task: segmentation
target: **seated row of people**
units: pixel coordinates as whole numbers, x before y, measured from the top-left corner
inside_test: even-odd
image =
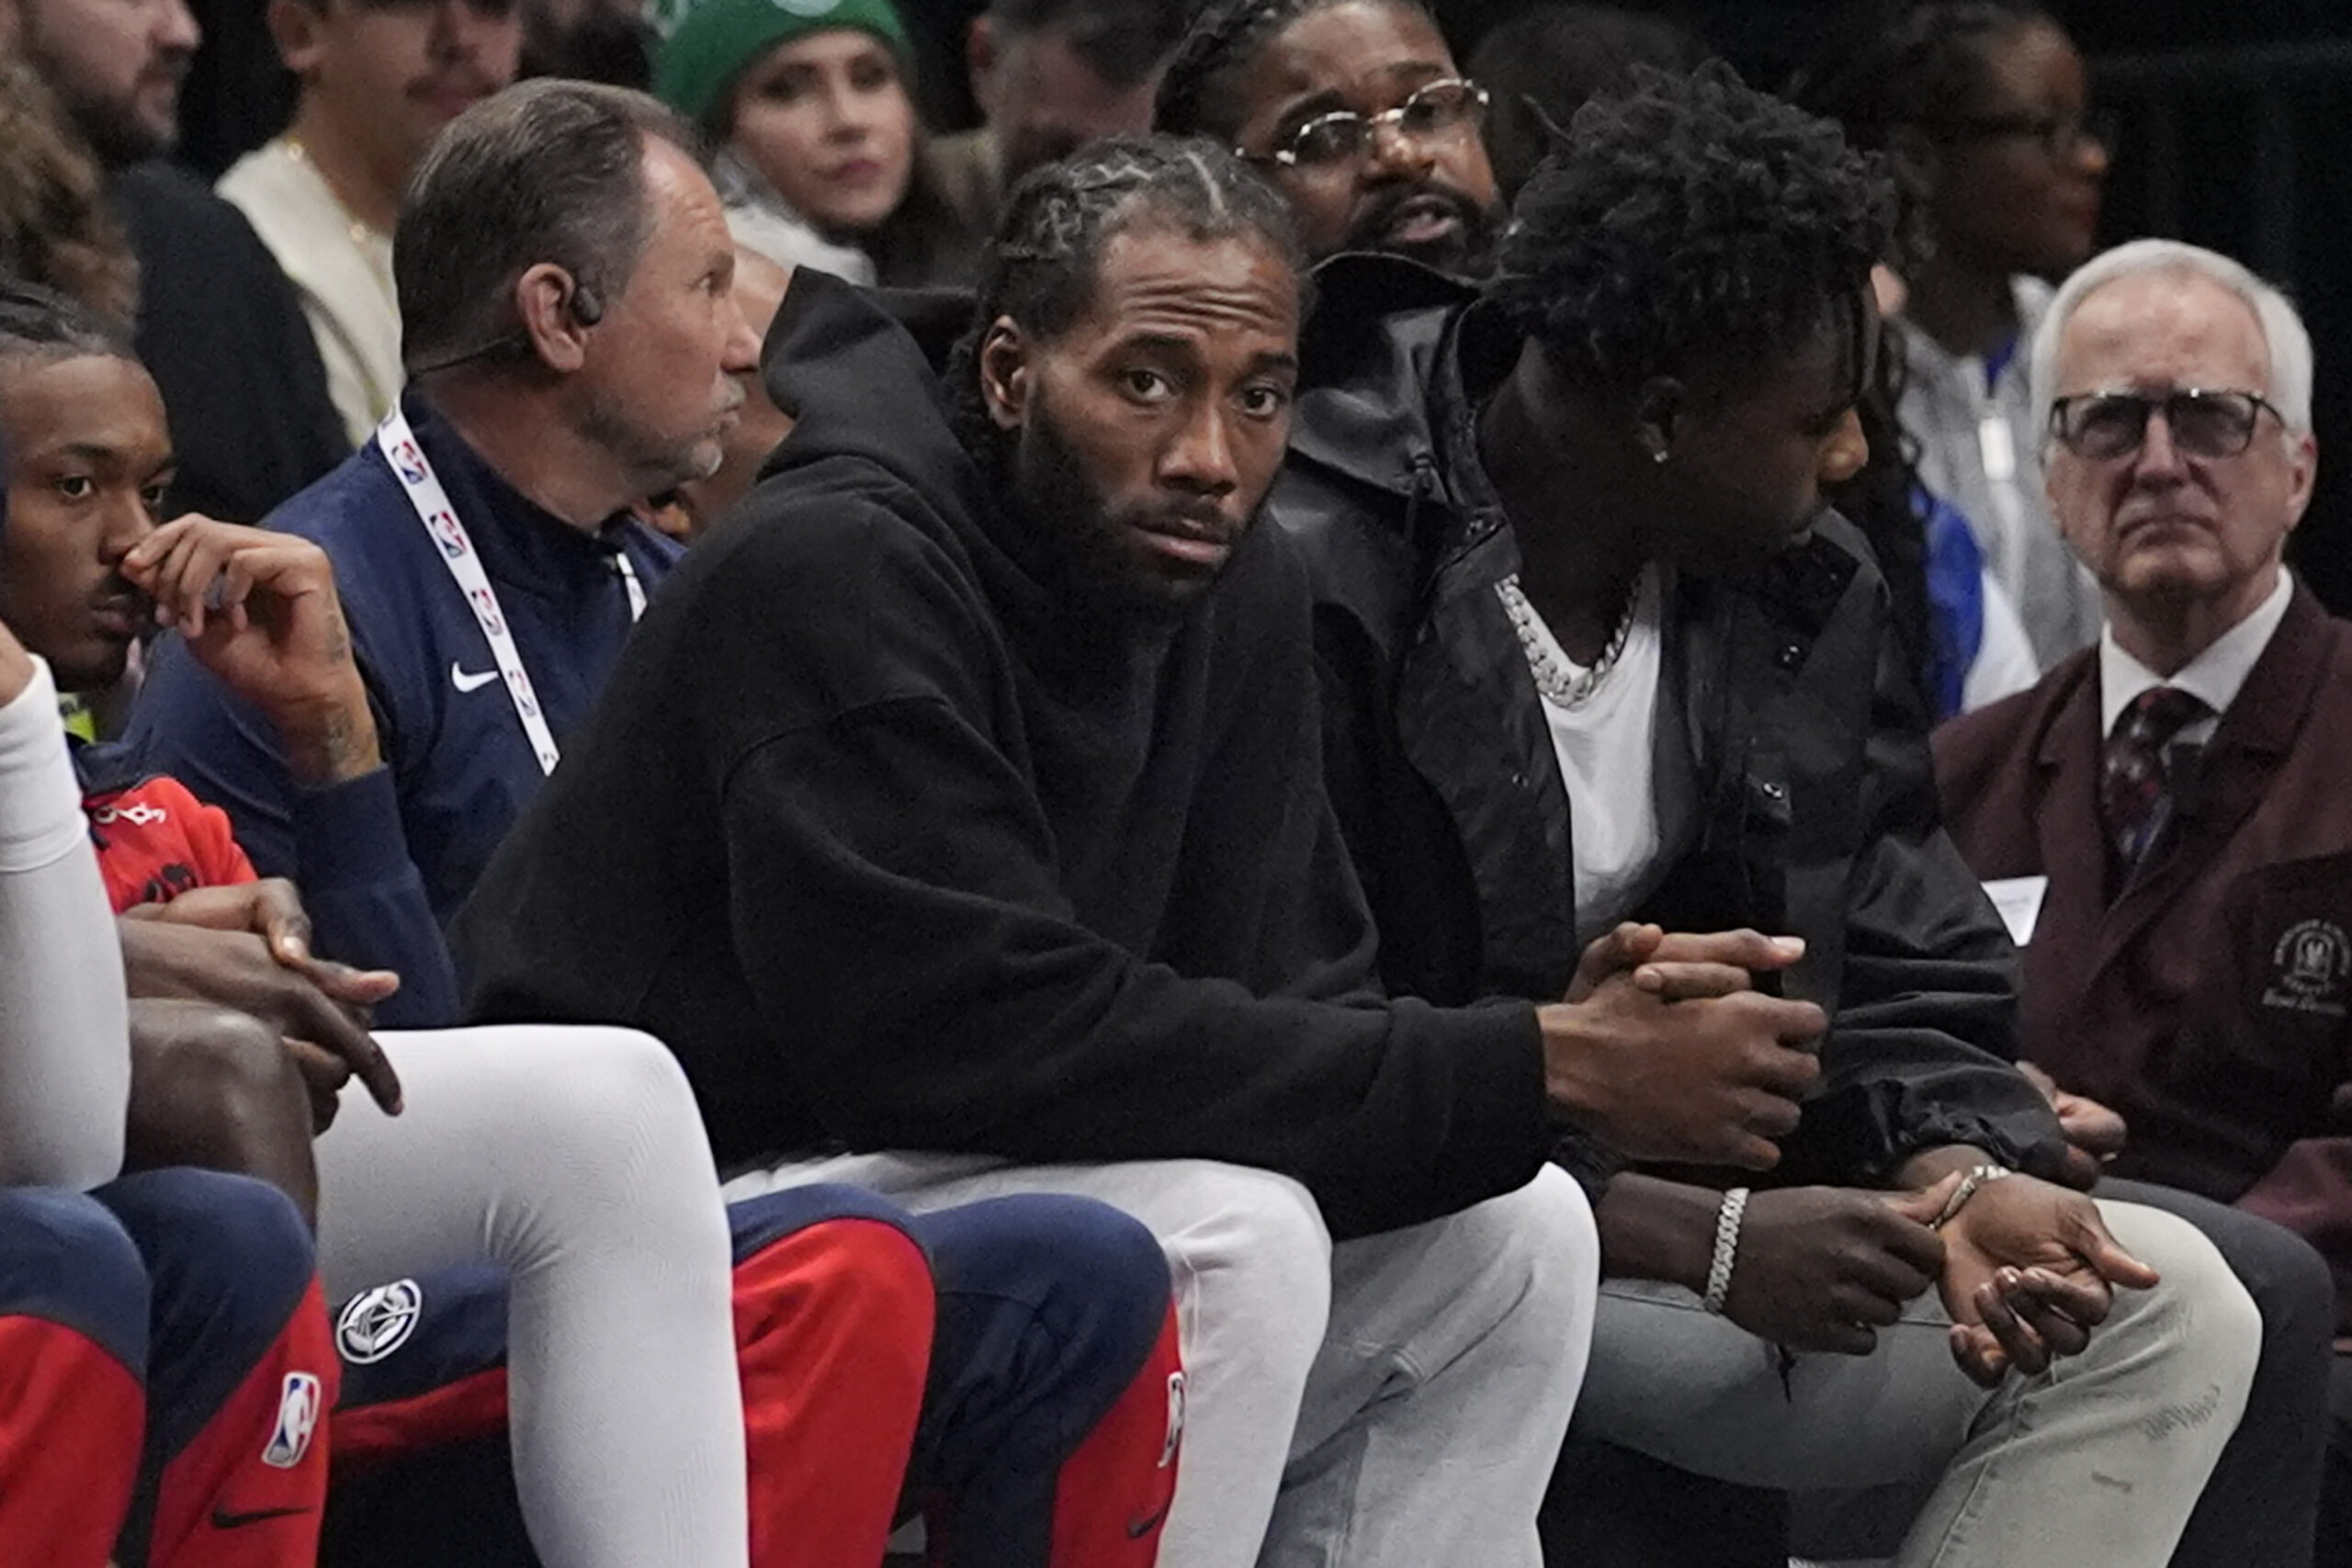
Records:
[[[412,1461],[514,1423],[513,1483],[534,1546],[555,1563],[743,1561],[747,1431],[751,1562],[878,1556],[911,1464],[954,1562],[1148,1562],[1174,1470],[1169,1396],[1179,1372],[1165,1266],[1143,1228],[1101,1206],[1034,1198],[973,1205],[916,1220],[863,1193],[820,1187],[720,1210],[708,1149],[674,1064],[648,1040],[608,1029],[474,1029],[369,1037],[361,1007],[388,999],[393,976],[311,958],[312,926],[283,883],[260,883],[220,814],[119,746],[80,750],[88,836],[119,908],[122,958],[89,972],[120,1008],[126,959],[132,995],[186,997],[268,1018],[256,1063],[166,1008],[134,1020],[128,1112],[134,1168],[169,1156],[268,1176],[318,1220],[335,1333],[311,1282],[307,1416],[345,1471]],[[148,603],[220,670],[269,695],[278,733],[334,766],[375,750],[351,642],[324,554],[306,540],[192,517],[158,530],[155,510],[172,463],[159,399],[125,342],[62,297],[13,285],[0,292],[0,425],[11,452],[0,606],[78,687],[118,678]],[[277,1509],[271,1562],[311,1562],[322,1522],[318,1469],[303,1506]],[[292,1087],[260,1106],[212,1088],[224,1071]],[[392,1121],[334,1111],[354,1069]]]

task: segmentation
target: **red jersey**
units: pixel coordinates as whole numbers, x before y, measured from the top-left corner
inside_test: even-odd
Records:
[[[182,784],[168,776],[155,775],[125,787],[86,794],[83,803],[109,898],[117,914],[140,904],[165,902],[190,888],[241,884],[256,880],[258,874],[234,839],[229,817],[219,808],[199,803]]]

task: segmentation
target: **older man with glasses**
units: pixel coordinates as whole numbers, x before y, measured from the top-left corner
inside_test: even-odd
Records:
[[[1462,76],[1430,13],[1417,0],[1216,0],[1202,11],[1162,76],[1155,110],[1155,130],[1221,140],[1266,175],[1288,199],[1311,259],[1343,251],[1375,251],[1402,255],[1460,276],[1483,277],[1489,270],[1504,212],[1482,134],[1488,101],[1487,91]]]
[[[2110,251],[2077,271],[2059,292],[2032,345],[2032,392],[2045,424],[2046,493],[2067,544],[2100,584],[2107,630],[2027,693],[1949,725],[1936,739],[1939,781],[1956,843],[2003,905],[2023,950],[2021,1038],[2085,1162],[2107,1172],[2187,1190],[2280,1223],[2316,1246],[2335,1275],[2338,1346],[2352,1337],[2352,634],[2285,570],[2282,550],[2310,502],[2317,452],[2309,420],[2313,363],[2309,337],[2286,299],[2231,260],[2187,245],[2149,240]],[[2318,1562],[2352,1562],[2352,1364],[2339,1354],[2333,1376],[2334,1446]],[[2280,1475],[2282,1498],[2309,1483]]]

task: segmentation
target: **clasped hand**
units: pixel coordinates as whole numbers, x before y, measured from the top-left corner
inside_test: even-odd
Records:
[[[1894,1192],[1810,1186],[1758,1192],[1748,1201],[1724,1312],[1745,1329],[1793,1349],[1867,1355],[1908,1303],[1935,1284],[1951,1321],[1950,1349],[1963,1372],[1984,1386],[1996,1386],[2012,1367],[2030,1375],[2081,1349],[2112,1306],[2114,1288],[2148,1289],[2158,1277],[2115,1242],[2088,1198],[2021,1174],[1982,1183],[1939,1231],[1931,1227],[1962,1180],[1958,1162],[1984,1163],[1982,1151],[1954,1149],[1915,1157],[1913,1188]],[[1625,924],[1588,946],[1565,1001],[1632,1024],[1619,1049],[1596,1053],[1602,1066],[1622,1076],[1587,1124],[1634,1157],[1694,1158],[1764,1170],[1780,1157],[1770,1142],[1797,1125],[1796,1097],[1819,1073],[1812,1050],[1826,1024],[1817,1008],[1756,994],[1753,976],[1797,962],[1803,942],[1753,932],[1668,933],[1655,926]],[[1748,1010],[1727,1021],[1698,1013],[1737,1003]],[[1646,1055],[1630,1049],[1637,1033]]]

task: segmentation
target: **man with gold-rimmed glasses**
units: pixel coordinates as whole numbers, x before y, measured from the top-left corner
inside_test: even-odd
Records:
[[[2335,1277],[2337,1347],[2352,1338],[2352,633],[2285,570],[2282,551],[2310,502],[2317,454],[2310,421],[2313,358],[2308,335],[2283,297],[2229,259],[2172,242],[2143,241],[2095,258],[2062,288],[2033,344],[2033,394],[2046,422],[2045,476],[2052,516],[2101,589],[2107,630],[2027,693],[1950,724],[1937,738],[1938,773],[1953,838],[1974,871],[1996,886],[2022,945],[2020,1048],[2049,1080],[2062,1122],[2088,1167],[2190,1190],[2283,1224],[2316,1246]],[[2319,1562],[2340,1563],[2352,1542],[2352,1372],[2338,1353],[2330,1391],[2334,1432]]]
[[[1488,100],[1487,91],[1462,76],[1433,19],[1417,0],[1219,0],[1204,10],[1160,79],[1154,129],[1223,141],[1261,170],[1289,198],[1310,256],[1317,260],[1340,251],[1375,251],[1403,255],[1460,276],[1483,277],[1489,269],[1503,211],[1482,134]]]

